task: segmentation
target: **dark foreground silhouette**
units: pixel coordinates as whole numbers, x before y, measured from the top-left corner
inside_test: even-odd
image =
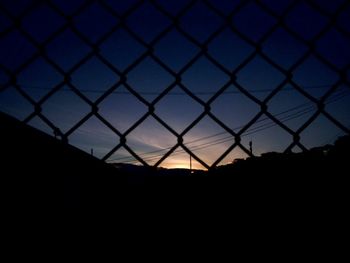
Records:
[[[260,157],[255,157],[244,160],[238,160],[231,164],[213,169],[208,172],[179,169],[169,170],[119,164],[107,164],[76,148],[65,144],[0,112],[1,170],[1,183],[5,197],[5,202],[11,206],[35,207],[36,206],[73,208],[84,207],[114,207],[133,206],[147,203],[185,200],[189,202],[189,206],[198,204],[199,200],[207,204],[214,202],[221,203],[229,203],[233,201],[250,199],[259,200],[262,196],[277,200],[283,196],[288,199],[303,198],[307,196],[343,199],[346,196],[349,158],[350,136],[340,137],[334,144],[312,149],[308,152],[295,154],[269,153],[264,154]]]

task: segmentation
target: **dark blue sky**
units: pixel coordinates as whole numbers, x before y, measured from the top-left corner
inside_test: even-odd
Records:
[[[320,99],[330,88],[335,87],[334,91],[325,101],[327,112],[349,129],[350,98],[349,94],[350,30],[350,6],[346,0],[282,1],[262,0],[260,5],[252,1],[209,0],[205,1],[174,0],[134,1],[88,1],[50,0],[35,5],[35,1],[9,0],[0,3],[0,82],[2,89],[0,93],[0,109],[24,121],[35,109],[9,82],[10,74],[17,75],[17,85],[35,102],[39,102],[50,90],[64,81],[65,75],[70,77],[70,84],[79,90],[85,97],[85,101],[74,93],[69,85],[65,85],[49,99],[42,103],[43,115],[65,133],[92,110],[87,101],[93,103],[98,100],[99,114],[123,134],[148,111],[148,103],[152,103],[158,95],[170,86],[175,86],[167,95],[155,103],[155,113],[179,134],[204,111],[204,103],[210,101],[211,113],[236,133],[260,111],[259,100],[264,101],[275,88],[283,83],[281,90],[267,102],[269,112],[295,132],[318,110],[310,98]],[[224,151],[233,144],[234,138],[209,116],[205,116],[194,128],[184,135],[184,142],[196,155],[209,165],[215,162]],[[127,145],[150,164],[156,163],[164,153],[177,143],[177,138],[151,116],[127,135]],[[242,135],[242,143],[247,149],[252,139],[255,154],[270,151],[283,151],[293,142],[292,136],[264,115]],[[95,155],[101,158],[119,143],[119,137],[97,118],[93,116],[68,137],[70,143],[89,152],[93,147]],[[301,143],[308,148],[332,142],[345,132],[321,115],[306,129],[301,133]],[[168,167],[188,167],[188,154],[178,150],[160,165]],[[116,71],[127,77],[127,86],[121,85],[105,99],[99,100],[104,92],[121,80]],[[127,151],[121,148],[108,159],[136,163]],[[29,124],[52,135],[52,129],[39,118],[30,119]],[[235,148],[221,163],[231,162],[235,158],[247,156],[239,148]],[[87,58],[80,67],[75,66],[88,55],[93,45],[97,45],[99,53]],[[43,43],[45,53],[39,55],[23,68],[24,64],[35,55]],[[228,88],[216,99],[212,101],[212,96],[226,84]],[[196,101],[185,93],[182,88],[186,88],[198,97],[200,101]],[[127,90],[129,86],[143,97],[143,102]],[[242,93],[239,88],[247,90],[255,97],[255,101]],[[21,30],[15,27],[13,20],[19,16]],[[175,74],[181,74],[181,84],[175,85]],[[304,57],[310,48],[306,42],[313,42],[314,50]],[[109,34],[121,21],[128,27],[121,27]],[[262,54],[256,54],[256,42],[260,43]],[[301,94],[295,87],[301,87],[310,97]],[[178,16],[178,23],[176,27],[170,17]],[[275,26],[280,16],[285,26]],[[153,55],[147,52],[150,44],[153,48]],[[157,63],[157,59],[163,62],[168,70]],[[346,78],[340,79],[339,71],[343,71]],[[72,24],[67,23],[67,17],[72,16]],[[201,53],[203,44],[207,49],[207,53]],[[292,79],[287,79],[287,70],[292,74]],[[131,67],[141,56],[145,58]],[[270,59],[278,68],[270,64],[266,58]],[[190,67],[185,66],[197,57]],[[236,83],[230,82],[233,75]],[[194,167],[202,168],[197,162]],[[334,20],[329,19],[335,13]]]

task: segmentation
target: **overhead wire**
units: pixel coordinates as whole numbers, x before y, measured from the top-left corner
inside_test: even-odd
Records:
[[[51,90],[51,88],[45,86],[27,85],[21,84],[20,86],[27,89],[38,90]],[[94,93],[101,94],[105,92],[105,90],[97,89],[80,89],[78,88],[80,92],[87,93]],[[139,91],[135,90],[139,93],[138,94],[147,96],[148,95],[160,95],[162,92],[152,91]],[[202,95],[213,95],[217,92],[211,91],[196,91],[192,93],[197,96]],[[275,89],[249,89],[248,92],[253,93],[259,93],[270,92]],[[319,89],[329,87],[332,85],[316,85],[314,86],[309,86],[301,87],[304,89]],[[110,94],[127,95],[133,95],[128,91],[119,91],[118,88]],[[181,95],[184,96],[188,94],[184,92],[169,92],[166,96],[177,96]],[[238,90],[225,90],[222,94],[242,94],[242,92]],[[285,87],[280,91],[289,91],[296,89],[292,87]],[[68,88],[62,88],[58,90],[60,91],[67,92],[71,92],[72,90]]]
[[[246,131],[242,136],[246,136],[267,129],[276,125],[276,122],[270,122]],[[196,150],[203,149],[197,147],[202,147],[206,148],[210,146],[214,143],[222,143],[227,142],[224,140],[232,140],[232,136],[230,134],[229,137],[220,138],[213,141],[198,145],[194,146],[191,150]],[[172,147],[165,148],[159,149],[141,154],[140,157],[149,156],[144,159],[147,160],[151,157],[155,158],[159,158],[160,154],[157,154],[171,149]],[[220,136],[228,133],[225,131],[208,136],[200,138],[187,142],[186,145],[189,145],[212,138]],[[277,117],[287,113],[297,110],[310,105],[310,103],[304,103],[278,113],[273,116]],[[306,109],[303,110],[284,117],[281,119],[290,118],[284,121],[299,117],[309,112],[302,113]],[[128,162],[132,157],[129,156],[119,157],[120,158],[109,159],[108,162],[121,161]],[[326,88],[332,85],[319,85],[317,86],[310,86],[302,87],[305,89],[315,89]],[[49,88],[45,87],[32,86],[22,85],[24,88],[45,90],[49,90]],[[275,90],[273,89],[265,89],[261,90],[249,90],[249,92],[267,92]],[[97,90],[80,90],[83,92],[87,92],[102,93],[105,91]],[[159,93],[151,92],[141,92],[140,95],[156,95]],[[203,94],[207,95],[211,94],[215,94],[215,92],[204,92],[200,91],[193,94]],[[240,91],[227,91],[223,94],[234,94],[241,93]],[[259,119],[256,123],[263,122],[271,118],[266,117]],[[115,91],[115,94],[132,94],[127,92]],[[294,88],[284,88],[280,91],[287,91],[294,90]],[[235,131],[240,129],[244,127],[243,125],[232,129]],[[173,93],[168,94],[179,95],[186,95],[186,93]],[[183,152],[183,149],[178,149],[173,153]],[[69,89],[60,89],[63,91],[72,91]],[[133,162],[138,161],[132,160]],[[340,94],[336,94],[335,96]]]
[[[197,145],[191,148],[191,151],[195,151],[207,148],[218,144],[219,143],[223,143],[227,142],[232,141],[233,138],[230,134],[229,136],[222,138],[217,139],[213,141]],[[283,117],[279,120],[283,123],[300,117],[312,111],[316,108],[313,105],[299,111]],[[268,129],[277,125],[278,124],[272,121],[270,123],[266,123],[248,130],[240,136],[243,137]],[[171,149],[173,147],[169,147],[160,150],[144,153],[140,155],[144,161],[151,161],[159,158],[163,156],[162,154],[155,155],[153,154],[147,158],[143,156],[151,153],[162,152]],[[332,103],[341,99],[348,95],[347,91],[344,91],[337,94],[330,100],[328,100],[326,104]],[[182,149],[177,149],[171,154],[173,155],[186,152]],[[299,107],[294,107],[288,110],[275,115],[273,116],[275,117],[284,113],[289,112],[293,109],[294,110]],[[123,157],[121,158],[113,159],[107,161],[111,162],[119,160],[124,160],[131,157]],[[218,133],[217,134],[205,137],[206,138],[210,138],[227,133],[228,132]],[[134,163],[138,160],[133,160],[131,161],[123,161],[125,162]],[[243,127],[242,125],[241,127],[237,127],[232,130],[237,130]],[[194,141],[197,142],[205,138],[201,138]],[[192,141],[185,144],[188,145],[194,142]],[[271,119],[269,118],[264,118],[264,120]],[[306,104],[301,104],[304,106]]]

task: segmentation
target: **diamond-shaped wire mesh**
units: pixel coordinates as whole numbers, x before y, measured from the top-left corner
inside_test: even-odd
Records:
[[[284,149],[287,153],[295,147],[308,150],[302,142],[302,133],[322,115],[343,132],[349,134],[349,127],[326,110],[327,101],[341,87],[349,88],[349,60],[340,61],[318,46],[324,39],[339,36],[349,41],[350,35],[347,17],[350,1],[331,1],[334,5],[317,0],[299,1],[279,1],[273,5],[268,1],[259,0],[225,1],[198,0],[174,1],[141,0],[127,1],[92,0],[70,1],[33,1],[5,1],[0,3],[1,26],[0,31],[0,43],[2,47],[0,68],[1,74],[1,92],[13,91],[17,97],[16,101],[24,101],[28,113],[22,122],[29,123],[39,121],[51,129],[51,133],[67,142],[83,136],[88,126],[98,122],[100,133],[109,134],[113,148],[99,157],[103,160],[107,160],[121,149],[142,164],[160,166],[167,158],[181,150],[188,154],[205,168],[215,167],[235,149],[240,150],[251,157],[252,153],[242,142],[242,137],[267,127],[259,124],[264,118],[269,120],[271,125],[281,128],[292,139]],[[229,142],[229,146],[211,164],[193,151],[207,144],[193,146],[185,139],[204,119],[208,119],[220,128],[225,138],[210,143]],[[316,108],[296,129],[284,123],[289,117],[280,118],[270,110],[269,105],[285,89],[295,89],[298,96]],[[174,139],[165,148],[151,152],[149,156],[143,157],[128,139],[131,134],[139,134],[138,129],[150,118],[166,133],[172,135]],[[332,71],[336,78],[323,95],[316,96],[305,90],[298,82],[296,76],[299,70],[309,61],[310,57],[318,60],[326,70]],[[248,104],[252,104],[252,113],[242,126],[235,128],[218,116],[220,101],[234,90]],[[163,114],[162,107],[167,107],[167,98],[172,94],[185,94],[183,104],[196,104],[196,109],[182,124],[181,130],[173,128],[171,114]],[[210,71],[217,71],[218,78],[213,89],[196,94],[191,87],[191,76],[198,79],[202,86],[206,86],[205,81],[200,82],[201,75],[196,75],[196,66],[207,64]],[[132,106],[119,107],[115,113],[122,123],[124,113],[132,115],[123,119],[128,123],[125,127],[108,116],[113,105],[112,98],[123,95],[132,96],[132,103],[143,109],[143,113],[133,113]],[[45,91],[37,89],[33,94],[23,87],[21,80],[34,73],[30,71],[37,63],[41,73],[37,78],[49,82],[50,89]],[[70,110],[80,113],[77,120],[68,110],[60,116],[53,114],[52,107],[60,103],[54,97],[63,90],[71,93],[63,98],[78,107]],[[271,71],[274,78],[268,83],[259,82],[259,75],[249,76],[252,65]],[[288,50],[284,56],[275,55],[274,50],[284,48],[269,40],[275,37],[284,39],[298,48]],[[234,59],[220,51],[222,43],[221,38],[235,49],[239,50]],[[5,48],[19,42],[25,51],[19,60]],[[179,56],[169,58],[173,51],[164,39],[176,42],[180,46],[186,46]],[[252,77],[259,85],[263,96],[255,95],[245,81]],[[309,19],[318,19],[317,23],[298,24],[297,15],[304,16],[303,11],[313,15]],[[148,90],[144,92],[135,84],[135,79],[141,79]],[[57,124],[63,117],[68,126],[59,128]],[[94,93],[93,88],[97,85],[101,86],[98,93]],[[97,76],[89,76],[90,72],[98,72]],[[147,16],[147,23],[139,22]],[[306,27],[301,33],[300,27]]]

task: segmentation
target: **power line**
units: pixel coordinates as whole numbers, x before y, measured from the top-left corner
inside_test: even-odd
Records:
[[[230,134],[230,136],[222,138],[217,139],[213,141],[194,146],[191,150],[191,151],[195,151],[213,146],[219,143],[223,143],[227,142],[232,141],[232,137]],[[248,130],[246,133],[242,134],[241,138],[261,131],[262,131],[275,126],[279,124],[273,122],[269,122],[271,123],[266,123]],[[298,118],[312,111],[315,109],[313,106],[309,106],[309,107],[298,112],[291,114],[280,119],[282,123],[290,120]],[[332,98],[332,100],[327,102],[327,104],[334,102],[346,96],[343,91],[343,94],[336,94],[337,98]],[[153,155],[155,156],[149,157],[144,158],[145,161],[151,161],[156,159],[158,160],[163,155]],[[175,151],[172,155],[184,152],[184,150],[183,149],[179,149]],[[135,160],[131,161],[134,162],[138,162]],[[276,115],[273,116],[277,116],[277,113]]]
[[[226,131],[222,131],[224,132],[215,133],[215,134],[200,138],[190,141],[184,144],[188,145],[192,144],[196,142],[202,141],[215,137],[229,133]],[[166,147],[168,148],[164,148],[148,152],[147,152],[140,155],[151,155],[157,153],[163,152],[171,149],[173,147]],[[286,113],[295,109],[297,107],[294,107],[290,109],[277,114],[274,116],[278,116],[282,114]],[[114,161],[118,160],[119,161],[125,159],[130,159],[131,158],[128,156],[115,159],[113,159],[108,161]],[[266,117],[264,118],[260,119],[255,122],[256,123],[262,122],[271,118]],[[233,129],[233,131],[235,131],[244,127],[244,124]]]
[[[232,142],[233,137],[231,135],[226,137],[217,139],[213,141],[197,145],[191,148],[191,151],[196,151],[211,147],[216,145],[220,143],[231,142]],[[277,123],[273,122],[269,123],[267,123],[257,127],[247,130],[247,132],[242,134],[241,137],[245,137],[247,136],[267,129],[278,125]],[[303,110],[299,112],[285,117],[280,120],[283,123],[288,121],[302,116],[312,111],[314,109],[312,108],[307,110]],[[144,161],[150,161],[157,160],[164,155],[153,155],[155,156],[143,158]],[[178,149],[173,152],[172,155],[176,155],[180,153],[182,153],[185,151],[182,149]],[[137,162],[136,160],[132,160],[131,162]]]
[[[224,132],[215,133],[215,134],[204,137],[197,139],[191,141],[186,143],[188,145],[201,141],[215,137],[225,134],[227,134],[227,131],[222,131]],[[276,117],[292,111],[306,106],[310,105],[310,103],[304,103],[297,106],[293,107],[274,115]],[[168,150],[169,150],[173,147],[166,147],[168,148],[164,148],[152,151],[143,154],[141,155],[148,154],[146,155],[150,154],[162,152]],[[123,157],[115,159],[109,160],[112,161],[127,159],[130,159],[129,155],[125,157]],[[256,123],[262,122],[266,120],[270,120],[269,116],[264,118],[260,119],[255,122]],[[233,129],[234,131],[240,129],[244,127],[246,125],[242,125]]]
[[[283,117],[279,120],[283,123],[300,117],[308,113],[313,111],[316,107],[310,105],[310,103],[305,103],[297,106],[275,115],[273,116],[275,117],[299,108],[305,107],[305,105],[309,105],[309,106],[304,109],[299,111]],[[194,146],[190,151],[195,151],[206,148],[210,147],[219,143],[222,143],[232,141],[232,135],[222,138],[217,139],[213,141]],[[241,137],[244,137],[267,129],[279,125],[276,123],[271,121],[270,123],[266,123],[256,127],[247,130]],[[332,103],[341,99],[348,95],[346,90],[337,94],[332,98],[325,103],[327,104]],[[219,133],[189,142],[187,145],[209,138],[216,137],[223,134],[228,133],[223,131],[223,133]],[[164,155],[157,154],[159,155],[152,155],[143,159],[146,161],[150,161],[161,158]],[[145,153],[139,156],[142,157],[151,153],[163,152],[164,151],[169,150],[173,147],[169,147],[163,149]],[[184,152],[183,148],[173,151],[172,155]],[[118,159],[109,160],[110,162],[113,161],[127,159],[131,159],[128,157],[116,158]],[[266,120],[271,118],[265,118],[257,121],[256,123]],[[237,130],[245,126],[240,126],[242,127],[237,127],[232,130]],[[135,159],[128,162],[137,162]]]
[[[310,103],[304,103],[293,107],[274,115],[274,117],[278,117],[279,116],[290,112],[307,106],[309,108],[314,106],[310,106]],[[204,137],[191,141],[185,144],[189,145],[194,143],[222,135],[227,133],[225,130],[224,132],[220,132],[209,136]],[[156,150],[142,154],[140,155],[145,155],[157,153],[167,151],[165,150],[169,150],[173,147],[169,147],[157,150]],[[259,123],[270,119],[269,117],[265,117],[256,121],[255,123]],[[123,157],[115,159],[109,160],[112,161],[127,159],[130,159],[129,155],[128,157]],[[335,100],[335,96],[338,96],[343,94],[347,92],[346,90],[335,95],[332,99]],[[235,131],[244,127],[246,125],[242,125],[232,129]],[[328,103],[332,102],[333,101],[328,101]],[[290,116],[286,116],[284,117],[288,117]],[[232,137],[231,134],[230,137]]]
[[[197,142],[203,141],[208,139],[226,134],[229,134],[225,131],[216,134],[200,138],[186,143],[186,145],[190,145]],[[148,156],[145,158],[151,158],[152,155],[156,157],[160,156],[159,154],[155,155],[156,153],[160,153],[171,149],[172,147],[165,148],[144,153],[139,156]],[[291,108],[274,115],[276,117],[290,112],[306,106],[311,104],[310,103],[304,103]],[[126,163],[131,157],[126,155],[125,157],[115,158],[117,159],[108,160],[109,162],[116,161],[121,161],[126,160]],[[318,86],[314,86],[302,87],[305,89],[316,89],[328,87],[331,85],[320,85]],[[231,136],[219,139],[209,142],[209,144],[216,143],[222,142],[216,140],[223,140],[228,139],[232,140],[232,136]],[[259,119],[256,123],[262,122],[271,119],[265,116],[265,118]],[[41,89],[50,90],[49,88],[39,87],[34,87],[24,86],[27,87],[37,89]],[[255,133],[253,129],[248,129],[249,134],[244,134],[244,136]],[[93,90],[84,90],[86,91],[97,92],[101,93],[104,91]],[[270,128],[271,123],[267,123],[262,125],[267,125],[266,129]],[[244,125],[232,129],[236,130],[240,129],[244,127]],[[259,128],[263,131],[265,128],[260,126],[253,128],[255,129]],[[120,94],[130,94],[132,93],[126,92],[117,92]],[[293,88],[285,88],[281,91],[288,90],[293,90]],[[201,144],[193,147],[206,146],[206,142],[205,144]],[[251,92],[262,92],[262,90],[252,90]],[[242,93],[239,91],[232,91],[229,93]],[[157,94],[155,93],[147,92],[144,94]],[[64,91],[72,91],[69,89],[64,89]],[[185,93],[177,93],[180,95],[185,95]],[[266,91],[271,91],[275,89],[263,90]],[[211,93],[209,92],[205,94],[214,94],[213,92]],[[273,121],[272,123],[273,127],[275,124]],[[198,92],[203,94],[206,92]],[[335,96],[339,95],[341,94],[335,94]],[[180,151],[184,151],[181,148]],[[174,94],[173,92],[169,94]],[[285,116],[285,118],[289,116]],[[298,113],[293,113],[296,114]]]
[[[52,89],[52,88],[41,86],[22,85],[24,84],[20,85],[19,86],[26,89],[39,90],[46,90],[48,91]],[[80,92],[87,93],[92,93],[101,94],[105,92],[107,90],[91,89],[80,89],[78,88]],[[270,92],[274,90],[275,89],[250,89],[252,90],[247,90],[247,92],[252,93],[261,93]],[[328,84],[330,85],[325,85],[309,86],[301,87],[304,89],[319,89],[326,88],[332,86],[332,84]],[[217,93],[213,91],[195,91],[197,92],[193,92],[193,94],[198,96],[203,95],[213,95]],[[134,90],[139,93],[138,94],[147,96],[148,95],[159,95],[162,93],[160,92],[156,92],[140,91]],[[181,92],[170,92],[166,95],[173,96],[183,96],[188,94],[184,92],[185,91]],[[133,95],[128,91],[120,91],[116,90],[112,92],[112,94],[125,95]],[[225,94],[242,94],[242,92],[238,90],[226,90],[222,93]],[[280,90],[283,91],[291,91],[296,89],[292,87],[286,87]],[[62,88],[57,91],[72,92],[72,89],[66,88]]]

